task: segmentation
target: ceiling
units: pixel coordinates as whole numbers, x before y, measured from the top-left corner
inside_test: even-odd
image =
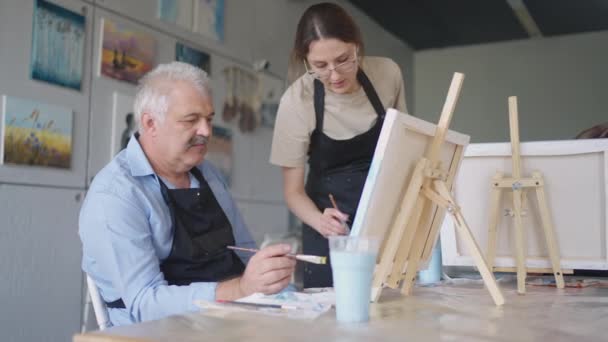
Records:
[[[539,35],[543,37],[602,30],[608,30],[608,0],[392,0],[349,0],[356,6],[387,30],[395,35],[415,50],[450,47],[530,38]]]

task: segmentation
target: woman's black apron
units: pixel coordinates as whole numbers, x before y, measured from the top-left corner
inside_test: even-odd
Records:
[[[195,167],[190,171],[200,183],[200,188],[180,189],[168,189],[164,182],[159,178],[162,195],[169,208],[172,222],[173,238],[171,251],[167,258],[161,262],[160,268],[169,285],[188,285],[194,282],[216,282],[239,276],[243,273],[245,266],[238,256],[232,251],[225,247],[229,245],[236,245],[231,224],[218,202],[209,185],[202,175],[199,169]],[[110,308],[126,308],[121,298],[113,302],[105,304]]]
[[[314,79],[314,105],[316,120],[316,126],[311,135],[309,154],[309,173],[305,187],[306,192],[321,212],[332,206],[328,195],[333,194],[340,210],[349,215],[349,219],[353,222],[361,195],[385,116],[385,110],[373,86],[363,71],[359,69],[357,78],[374,109],[378,117],[376,123],[368,131],[346,140],[336,140],[331,138],[323,133],[324,106],[325,90],[323,84],[318,80]],[[329,261],[326,265],[319,265],[306,263],[304,267],[303,284],[305,288],[314,287],[329,287],[333,286],[331,269]],[[303,240],[303,253],[329,257],[329,251],[328,240],[311,227],[304,223],[302,232]]]

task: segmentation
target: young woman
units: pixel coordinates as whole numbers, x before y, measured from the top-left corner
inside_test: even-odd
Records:
[[[270,162],[283,168],[284,194],[288,206],[293,213],[304,222],[303,233],[303,253],[317,255],[329,256],[327,236],[347,234],[346,223],[353,221],[387,108],[394,108],[406,113],[404,87],[401,72],[397,64],[388,58],[376,57],[363,57],[363,44],[360,31],[350,15],[340,6],[330,3],[321,3],[309,7],[302,16],[298,24],[290,68],[302,65],[307,72],[292,83],[282,97],[275,125]],[[304,287],[332,287],[331,265],[316,265],[306,263],[303,277]],[[333,208],[329,197],[330,193],[335,197],[339,210]],[[309,172],[305,184],[305,165],[308,160]]]

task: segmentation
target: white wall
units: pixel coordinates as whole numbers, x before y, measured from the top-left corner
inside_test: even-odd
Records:
[[[581,130],[608,120],[607,92],[608,86],[608,31],[501,43],[423,51],[415,53],[415,114],[433,122],[437,122],[453,72],[462,72],[466,74],[460,100],[455,111],[451,128],[470,135],[473,142],[509,141],[507,96],[518,96],[519,107],[520,135],[521,141],[565,139],[573,138]]]
[[[247,69],[254,60],[264,58],[271,62],[270,74],[263,76],[273,84],[282,86],[297,20],[304,9],[314,2],[305,0],[226,0],[225,29],[225,43],[219,43],[176,27],[172,27],[156,19],[156,0],[49,0],[78,13],[85,7],[87,34],[83,87],[80,92],[29,79],[33,1],[0,0],[0,93],[66,107],[74,110],[72,170],[67,170],[0,165],[0,257],[0,277],[6,286],[0,286],[0,303],[9,304],[0,311],[0,329],[3,341],[35,340],[40,341],[61,341],[70,339],[80,323],[81,284],[77,284],[80,276],[80,244],[77,238],[77,217],[82,195],[96,172],[110,160],[112,98],[114,91],[133,95],[134,87],[129,84],[98,76],[100,18],[109,18],[154,35],[159,45],[158,62],[170,62],[174,56],[175,42],[181,41],[210,53],[216,110],[220,112],[225,92],[221,71],[225,66],[236,65]],[[250,134],[241,134],[236,125],[216,120],[218,124],[234,128],[234,179],[232,191],[258,243],[265,234],[286,232],[288,224],[287,209],[282,200],[280,170],[268,164],[272,130],[263,127]],[[389,56],[400,64],[404,72],[407,86],[411,87],[413,58],[411,49],[383,30],[346,1],[338,1],[352,12],[362,28],[369,54]]]

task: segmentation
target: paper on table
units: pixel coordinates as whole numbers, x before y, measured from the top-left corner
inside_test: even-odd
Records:
[[[247,297],[242,298],[236,301],[239,302],[265,304],[273,304],[295,306],[297,309],[285,309],[257,307],[241,307],[233,305],[224,305],[220,303],[198,300],[194,303],[199,307],[205,309],[218,309],[227,312],[252,312],[295,319],[314,319],[329,310],[335,302],[335,296],[332,288],[322,288],[320,289],[309,289],[305,292],[284,291],[273,295],[266,295],[259,293],[255,293]]]

